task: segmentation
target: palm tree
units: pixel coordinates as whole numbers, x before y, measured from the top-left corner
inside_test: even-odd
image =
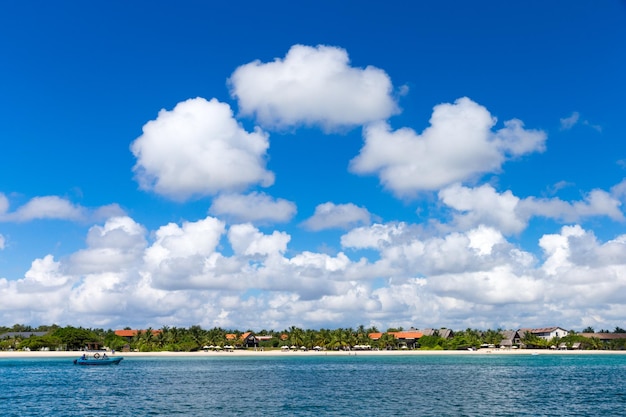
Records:
[[[196,344],[196,348],[201,348],[203,342],[205,338],[205,335],[203,330],[199,325],[195,325],[190,327],[188,332],[192,341]]]
[[[483,333],[483,338],[484,342],[491,345],[499,345],[502,340],[504,337],[501,332],[501,329],[496,330],[492,330],[490,329]]]
[[[396,339],[394,335],[390,333],[386,332],[382,334],[382,335],[378,341],[379,348],[384,349],[395,349],[397,346]]]
[[[156,336],[154,342],[156,347],[160,350],[164,349],[165,346],[167,342],[167,333],[168,329],[165,325],[161,330]]]
[[[363,325],[359,325],[356,331],[356,339],[357,344],[364,345],[370,344],[369,333],[367,330]]]
[[[294,326],[291,326],[291,327],[288,334],[289,334],[289,339],[292,345],[298,347],[302,346],[303,342],[302,338],[303,338],[303,330]]]
[[[151,327],[147,327],[149,328],[143,331],[144,332],[139,331],[140,335],[139,339],[140,349],[142,351],[149,351],[153,350],[154,344],[154,335],[153,330]]]
[[[302,338],[302,346],[304,346],[308,349],[312,349],[314,346],[316,338],[316,331],[307,329],[304,333],[304,334]]]
[[[326,348],[330,348],[330,344],[332,339],[331,332],[329,329],[320,329],[316,334],[316,344],[321,347]]]

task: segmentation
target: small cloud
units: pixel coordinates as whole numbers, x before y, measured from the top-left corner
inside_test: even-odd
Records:
[[[314,215],[302,223],[306,229],[317,231],[327,229],[345,229],[359,225],[368,225],[371,220],[371,215],[367,209],[355,205],[351,203],[337,205],[331,202],[327,202],[316,207]]]
[[[0,250],[1,250],[5,249],[5,245],[6,243],[5,238],[4,236],[0,234]]]
[[[592,124],[587,120],[584,120],[583,123],[584,125],[589,127],[597,131],[598,132],[602,132],[602,128],[600,125],[596,125]]]
[[[563,130],[567,130],[571,129],[574,125],[578,123],[579,119],[580,116],[578,112],[573,112],[569,117],[563,118],[560,119],[560,129]]]
[[[548,193],[552,195],[553,195],[557,194],[560,190],[573,186],[574,184],[570,182],[564,181],[559,181],[552,186],[548,188]]]
[[[40,219],[56,219],[63,220],[80,221],[85,219],[87,214],[87,210],[79,205],[73,204],[67,200],[56,196],[49,196],[35,197],[22,206],[18,207],[15,211],[9,212],[9,206],[8,199],[2,194],[0,194],[0,221],[5,221],[25,222]]]
[[[398,95],[401,96],[405,96],[409,94],[410,88],[407,84],[400,86],[400,88],[398,90]]]
[[[110,217],[124,215],[124,210],[116,204],[112,204],[92,209],[87,208],[73,203],[66,199],[56,196],[45,196],[35,197],[13,211],[9,211],[9,202],[7,198],[4,194],[0,193],[0,222],[26,222],[45,219],[52,220],[83,221],[98,220]]]
[[[574,111],[569,117],[560,119],[560,130],[568,130],[572,129],[575,125],[580,123],[585,126],[592,128],[598,132],[602,132],[602,127],[599,125],[593,124],[587,120],[581,120],[579,112]]]

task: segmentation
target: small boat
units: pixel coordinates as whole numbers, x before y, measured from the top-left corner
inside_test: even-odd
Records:
[[[76,365],[93,365],[97,366],[106,365],[118,365],[123,359],[123,357],[110,357],[105,354],[107,353],[101,354],[96,352],[92,355],[88,355],[84,354],[78,359],[74,359],[73,363]]]

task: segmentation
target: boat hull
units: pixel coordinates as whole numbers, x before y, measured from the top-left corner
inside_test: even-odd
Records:
[[[114,358],[102,358],[96,359],[90,358],[86,359],[78,358],[73,361],[75,365],[95,366],[118,365],[123,359],[123,357],[118,357]]]

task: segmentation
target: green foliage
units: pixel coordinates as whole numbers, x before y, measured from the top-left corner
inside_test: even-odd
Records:
[[[478,348],[483,343],[481,331],[467,328],[466,330],[457,332],[454,334],[453,338],[445,341],[444,348],[448,350],[465,350],[471,348]]]
[[[49,334],[50,335],[38,336],[32,336],[28,338],[21,341],[18,348],[22,349],[27,348],[31,350],[40,350],[46,348],[51,350],[55,350],[60,347],[62,343],[61,339],[53,335]]]
[[[499,345],[502,341],[504,337],[501,332],[501,329],[496,330],[492,330],[490,329],[482,333],[482,342],[491,345]]]
[[[77,328],[69,326],[56,329],[51,335],[59,339],[61,344],[64,345],[67,350],[79,350],[84,348],[88,342],[97,342],[102,343],[102,341],[94,331],[81,328]]]
[[[442,338],[437,335],[432,335],[430,336],[422,336],[419,340],[419,344],[421,349],[431,349],[435,350],[438,349],[442,349],[445,343],[445,339]]]
[[[86,344],[95,342],[119,351],[130,342],[131,348],[144,352],[153,351],[196,351],[208,346],[238,345],[237,340],[243,332],[236,330],[227,330],[217,327],[207,330],[198,325],[194,325],[188,328],[181,328],[165,326],[159,330],[148,329],[141,331],[130,341],[126,338],[117,336],[113,330],[74,328],[70,326],[62,328],[56,325],[33,327],[16,323],[13,327],[0,327],[0,332],[20,332],[49,331],[45,336],[34,336],[27,338],[16,337],[0,340],[0,349],[25,349],[38,350],[42,348],[76,350],[84,348]],[[272,349],[285,345],[310,348],[317,346],[332,350],[350,349],[356,345],[369,345],[373,348],[386,349],[399,349],[398,341],[390,331],[401,331],[403,328],[391,328],[377,340],[370,339],[368,334],[379,333],[375,327],[366,328],[363,324],[355,328],[321,329],[304,329],[294,326],[282,331],[262,330],[256,335],[269,335],[271,339],[260,342],[258,346]],[[469,328],[455,333],[451,339],[445,339],[436,334],[429,336],[422,336],[416,344],[420,349],[451,350],[477,348],[484,344],[499,345],[503,337],[500,329],[483,331]],[[568,336],[560,339],[546,340],[529,333],[522,335],[522,341],[528,348],[547,348],[564,343],[569,349],[576,343],[580,343],[580,349],[626,349],[626,339],[614,339],[605,341],[595,338],[586,338],[571,331]],[[236,334],[236,340],[227,340],[226,334]],[[626,333],[624,329],[616,327],[614,333]],[[582,332],[593,333],[593,328],[589,327]],[[286,341],[281,338],[282,334],[288,335]],[[599,332],[610,333],[606,329]]]
[[[103,344],[110,349],[120,351],[128,343],[126,338],[115,335],[113,331],[110,331],[106,333]]]

